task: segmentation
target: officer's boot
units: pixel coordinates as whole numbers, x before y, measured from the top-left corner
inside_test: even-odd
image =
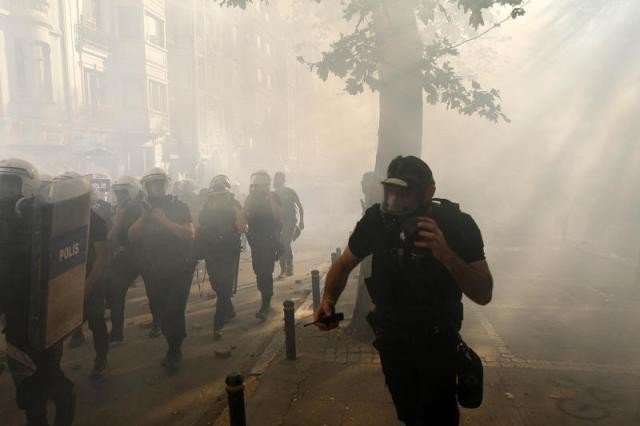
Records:
[[[163,365],[166,369],[168,373],[172,374],[177,372],[181,365],[182,358],[181,345],[182,343],[181,339],[172,339],[169,343],[169,348],[166,356],[163,361]]]
[[[261,293],[262,297],[261,306],[259,311],[255,316],[259,319],[263,321],[265,321],[267,317],[268,312],[271,310],[271,306],[270,302],[271,300],[271,296],[265,296],[263,292],[262,295]]]

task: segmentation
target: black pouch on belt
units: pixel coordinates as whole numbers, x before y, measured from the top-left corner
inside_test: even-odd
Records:
[[[477,408],[481,405],[483,397],[483,366],[480,358],[460,337],[457,349],[457,398],[460,405],[465,408]]]

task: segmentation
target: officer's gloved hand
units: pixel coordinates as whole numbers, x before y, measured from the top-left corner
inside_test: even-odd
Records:
[[[328,324],[324,323],[320,321],[321,318],[326,317],[332,316],[335,312],[335,303],[329,300],[325,299],[321,303],[318,307],[313,316],[316,327],[323,331],[327,331],[338,327],[339,323],[338,321],[332,322]]]

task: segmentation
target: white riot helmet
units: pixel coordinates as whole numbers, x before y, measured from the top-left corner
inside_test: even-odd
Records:
[[[141,184],[147,196],[152,197],[164,196],[168,193],[170,180],[168,175],[162,168],[154,167],[145,173],[141,180]]]
[[[229,178],[225,175],[218,175],[213,177],[210,183],[209,188],[209,194],[219,194],[228,193],[231,188],[231,183]]]
[[[253,186],[265,186],[269,188],[271,184],[271,179],[269,174],[264,170],[259,170],[251,175],[250,181],[250,185]]]
[[[44,186],[52,183],[53,181],[53,177],[52,175],[46,174],[42,173],[44,174],[40,174],[40,182],[41,186]]]
[[[140,194],[141,190],[140,184],[138,182],[134,177],[130,176],[122,176],[116,180],[112,186],[112,191],[116,198],[119,203],[125,200],[121,200],[122,196],[117,194],[122,193],[126,193],[129,200],[133,200],[138,198]]]
[[[96,202],[97,191],[94,195],[95,190],[91,184],[88,178],[83,180],[83,176],[76,172],[71,171],[67,171],[54,177],[52,181],[53,184],[49,192],[49,197],[53,200],[59,200],[66,199],[78,196],[82,194],[91,193],[91,202],[92,206]],[[66,185],[60,186],[56,185],[56,182],[66,181],[67,180],[73,180],[74,182],[70,185]]]
[[[13,176],[19,178],[21,183],[21,193],[22,197],[32,197],[40,186],[40,182],[39,175],[35,167],[30,163],[24,160],[18,159],[7,159],[3,160],[0,160],[0,178]]]

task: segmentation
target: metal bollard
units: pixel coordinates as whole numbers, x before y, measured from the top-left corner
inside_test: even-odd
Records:
[[[244,395],[244,388],[243,377],[237,373],[232,373],[226,377],[226,389],[228,396],[229,415],[230,421],[230,426],[246,426],[245,406]]]
[[[337,253],[333,252],[331,252],[331,264],[334,264],[337,259]]]
[[[295,326],[294,311],[294,302],[287,300],[283,302],[284,308],[284,318],[285,336],[285,340],[286,356],[288,360],[296,360]]]
[[[318,270],[311,270],[312,286],[312,293],[313,307],[314,313],[320,304],[320,274]]]
[[[339,246],[337,249],[336,247],[336,257],[339,258],[342,254],[342,250]]]

